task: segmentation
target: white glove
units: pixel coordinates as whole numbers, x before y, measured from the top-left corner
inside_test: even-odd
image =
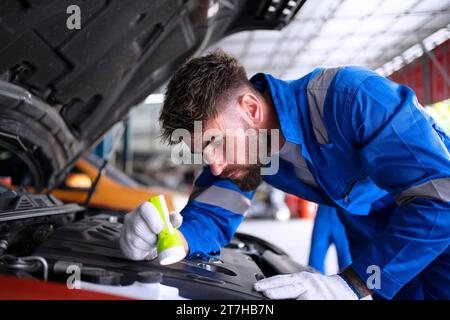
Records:
[[[263,279],[255,283],[254,290],[261,292],[267,297],[271,299],[288,299],[311,300],[358,300],[357,296],[345,281],[338,275],[326,276],[321,274],[305,272],[291,274],[274,276],[266,279]]]
[[[156,246],[157,242],[157,235],[164,229],[164,222],[155,206],[149,202],[144,202],[132,212],[126,214],[120,237],[120,246],[123,253],[126,257],[132,260],[151,260],[157,257],[157,250]],[[182,217],[179,213],[173,212],[169,215],[172,225],[177,229],[182,223]]]

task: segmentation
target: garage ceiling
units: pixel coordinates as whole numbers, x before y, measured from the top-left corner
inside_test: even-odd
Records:
[[[250,76],[258,72],[267,72],[283,79],[295,79],[309,72],[317,66],[357,65],[366,66],[383,74],[388,75],[410,60],[422,54],[422,47],[417,44],[425,39],[434,42],[448,38],[450,33],[450,0],[339,0],[308,0],[290,25],[281,31],[255,31],[238,33],[223,40],[215,46],[223,48],[241,60]],[[432,34],[438,35],[429,40]],[[434,43],[427,43],[427,47]]]

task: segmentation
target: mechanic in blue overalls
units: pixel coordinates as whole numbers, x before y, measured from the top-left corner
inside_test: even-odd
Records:
[[[254,289],[272,299],[358,299],[371,295],[375,298],[394,299],[450,299],[450,139],[419,104],[413,91],[407,87],[395,83],[369,70],[359,67],[319,68],[296,80],[283,81],[268,74],[256,74],[249,81],[243,67],[231,56],[220,50],[201,57],[191,59],[176,72],[169,83],[160,117],[164,137],[175,143],[180,141],[179,129],[192,134],[191,141],[185,141],[194,152],[203,152],[209,164],[197,179],[189,202],[180,214],[172,213],[172,220],[179,228],[188,253],[217,254],[231,239],[243,219],[256,187],[262,179],[277,188],[310,201],[336,207],[349,239],[352,263],[339,274],[332,275],[304,272],[267,278],[255,283]],[[279,169],[273,174],[260,174],[268,165],[264,163],[233,164],[227,162],[229,149],[223,154],[223,139],[240,141],[243,137],[238,129],[269,129],[272,136],[280,129],[278,152],[272,148],[270,165],[279,158]],[[161,231],[161,218],[152,206],[142,205],[127,216],[120,242],[125,256],[137,260],[155,258],[155,234]],[[198,144],[194,122],[201,121],[203,132],[213,129],[220,134]],[[225,130],[235,132],[234,136],[225,135]]]
[[[351,258],[348,240],[346,236],[344,227],[339,219],[336,209],[332,207],[324,205],[319,205],[315,219],[311,240],[311,245],[308,265],[314,268],[325,275],[325,261],[326,255],[331,244],[335,245],[338,261],[339,270],[342,270],[351,263]]]

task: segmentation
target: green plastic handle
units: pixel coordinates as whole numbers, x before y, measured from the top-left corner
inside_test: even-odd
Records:
[[[164,224],[164,228],[161,233],[158,234],[157,250],[159,255],[163,251],[175,247],[180,246],[184,248],[182,241],[178,234],[177,230],[172,225],[170,221],[169,214],[165,199],[163,195],[157,195],[148,200],[153,204],[156,208],[160,214],[163,220]]]

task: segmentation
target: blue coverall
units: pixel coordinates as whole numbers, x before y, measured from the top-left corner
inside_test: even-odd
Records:
[[[311,241],[311,246],[308,265],[312,267],[324,274],[325,274],[325,258],[330,245],[334,243],[336,249],[338,260],[339,269],[342,270],[351,263],[351,258],[349,248],[349,244],[346,236],[344,227],[339,219],[336,209],[332,207],[324,205],[320,205],[315,218]]]
[[[320,188],[314,188],[299,180],[292,167],[281,159],[277,174],[263,176],[264,180],[275,187],[310,201],[335,207],[346,229],[353,261],[350,266],[363,281],[370,279],[373,266],[378,267],[382,286],[375,288],[375,296],[386,299],[403,298],[450,299],[450,138],[420,106],[413,91],[407,87],[395,83],[367,69],[358,67],[327,68],[319,68],[305,76],[293,81],[282,81],[268,74],[257,74],[250,80],[257,90],[270,92],[280,123],[282,134],[287,141],[299,145],[309,171]],[[184,222],[180,229],[189,244],[191,254],[198,252],[214,254],[230,241],[244,216],[254,192],[242,192],[231,181],[211,175],[210,168],[206,167],[195,183],[195,188],[188,204],[182,211]]]

